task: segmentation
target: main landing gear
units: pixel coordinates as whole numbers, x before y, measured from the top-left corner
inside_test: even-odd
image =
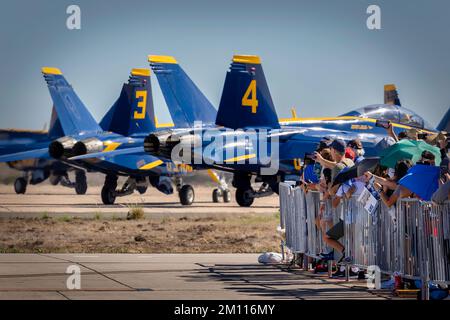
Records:
[[[28,182],[27,181],[24,177],[20,177],[15,180],[14,187],[16,194],[25,194]]]
[[[80,171],[76,171],[75,175],[75,190],[78,195],[82,195],[86,193],[87,191],[88,186],[87,185],[87,180],[85,171],[78,170]]]
[[[42,182],[48,178],[51,185],[59,185],[70,188],[74,188],[77,194],[82,195],[86,193],[88,187],[86,175],[85,171],[81,170],[76,170],[75,175],[75,183],[70,180],[67,172],[52,172],[50,175],[49,172],[42,172],[38,170],[30,172],[25,173],[22,177],[17,178],[14,183],[14,189],[17,194],[25,194],[28,184],[34,185],[38,184]]]
[[[148,186],[148,181],[144,178],[137,178],[129,177],[120,189],[117,189],[118,182],[118,176],[111,174],[107,174],[105,178],[105,182],[103,187],[101,193],[102,202],[107,205],[115,204],[116,197],[120,197],[132,194],[135,190],[142,194],[146,193]]]
[[[145,193],[148,187],[148,181],[143,178],[135,178],[129,177],[120,189],[117,189],[118,176],[110,174],[106,175],[105,182],[101,192],[102,202],[107,205],[114,204],[116,197],[124,196],[132,194],[136,189],[141,194]],[[181,178],[176,178],[175,182],[179,195],[180,203],[183,205],[190,205],[194,202],[195,194],[193,187],[190,185],[184,185]],[[170,186],[165,186],[165,183],[158,182],[151,177],[150,182],[159,190],[167,194],[171,194],[172,192]],[[164,190],[160,188],[165,187]]]
[[[195,199],[195,194],[194,189],[191,185],[187,184],[183,184],[182,178],[180,177],[176,177],[175,180],[176,187],[179,194],[180,203],[183,205],[192,205]]]
[[[278,190],[278,183],[275,181],[263,182],[260,188],[256,191],[252,188],[251,183],[251,175],[246,173],[235,173],[233,179],[233,185],[236,189],[235,199],[239,206],[244,207],[250,207],[253,203],[255,198],[265,197],[271,195]]]
[[[50,181],[52,184],[57,183],[65,187],[72,188],[76,189],[75,190],[76,194],[80,195],[84,195],[86,192],[88,187],[87,182],[86,174],[85,171],[81,170],[76,170],[75,173],[75,183],[70,180],[67,172],[65,172],[59,175],[53,174],[50,177]]]

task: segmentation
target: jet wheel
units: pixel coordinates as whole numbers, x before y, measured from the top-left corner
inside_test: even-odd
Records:
[[[59,181],[60,183],[61,177],[62,176],[56,175],[51,175],[49,178],[50,183],[54,186],[58,185]]]
[[[223,193],[223,199],[225,203],[227,203],[231,202],[231,194],[230,190],[224,190]]]
[[[179,192],[180,202],[183,205],[191,205],[194,201],[195,195],[193,187],[189,185],[183,185]]]
[[[101,196],[102,200],[105,205],[109,205],[114,204],[116,198],[115,193],[115,189],[107,185],[104,185],[101,192]]]
[[[147,186],[139,186],[137,187],[136,188],[136,189],[141,195],[146,193],[147,189]]]
[[[241,188],[237,188],[235,198],[236,196],[236,202],[242,207],[250,207],[253,203],[254,199],[252,195],[253,194],[253,190],[251,188],[249,189]]]
[[[216,203],[220,202],[220,195],[221,197],[220,190],[218,189],[214,189],[212,193],[212,199],[214,203]]]
[[[14,185],[15,192],[18,194],[25,194],[27,185],[27,180],[21,177],[16,179]]]
[[[84,171],[82,171],[76,173],[75,182],[75,190],[78,195],[84,195],[87,191],[88,185],[87,187],[87,182],[86,175]]]

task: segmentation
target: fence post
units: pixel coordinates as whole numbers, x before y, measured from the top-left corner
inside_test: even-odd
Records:
[[[430,300],[430,295],[429,280],[430,282],[429,275],[429,266],[428,261],[426,261],[424,270],[423,271],[424,275],[422,277],[421,281],[422,285],[421,292],[421,296],[422,300]]]

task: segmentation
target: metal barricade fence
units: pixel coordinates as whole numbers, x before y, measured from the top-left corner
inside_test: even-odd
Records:
[[[371,265],[377,265],[380,269],[382,271],[386,273],[392,272],[392,270],[399,270],[398,263],[399,251],[399,247],[396,245],[399,232],[401,228],[398,228],[397,213],[394,207],[389,208],[380,202],[375,213],[377,216],[377,233],[376,231],[377,244],[375,262]],[[362,208],[360,209],[365,213],[366,211]]]
[[[304,253],[309,256],[313,257],[317,257],[319,253],[328,251],[329,250],[323,240],[323,234],[319,219],[320,209],[320,193],[315,191],[305,193],[301,187],[294,187],[288,183],[280,183],[280,227],[285,229],[286,237],[285,245],[292,251],[296,253]],[[324,230],[327,230],[339,220],[339,213],[342,208],[341,204],[337,209],[332,208],[330,200],[324,202],[325,208],[322,217],[322,223],[330,219],[329,224],[324,226]]]
[[[322,239],[322,234],[318,223],[320,204],[320,194],[316,192],[309,192],[305,194],[306,211],[307,229],[307,249],[305,252],[308,256],[312,256],[316,255],[322,251],[322,249],[325,245]]]
[[[364,268],[371,266],[378,266],[382,272],[390,274],[399,273],[404,277],[426,281],[450,283],[450,202],[440,206],[414,199],[400,199],[397,204],[389,209],[380,201],[375,212],[369,214],[355,197],[343,201],[340,207],[332,210],[330,201],[325,202],[326,212],[333,214],[334,224],[342,215],[344,222],[344,237],[340,240],[346,249],[346,255],[352,258],[352,264]],[[301,188],[280,184],[280,224],[286,228],[286,245],[295,252],[303,253],[314,258],[318,253],[326,251],[320,226],[317,222],[320,208],[320,196],[318,192],[309,192],[305,194]]]
[[[333,208],[330,199],[322,202],[324,207],[321,213],[320,210],[321,205],[320,200],[320,193],[315,191],[311,191],[305,194],[306,201],[307,221],[310,222],[307,227],[308,233],[308,249],[306,253],[308,256],[317,258],[320,253],[326,253],[331,250],[323,240],[325,232],[338,222],[341,214],[342,207],[340,204],[337,208]]]
[[[290,206],[291,201],[293,204],[293,199],[290,195],[291,191],[292,188],[290,184],[286,183],[280,183],[279,186],[279,192],[280,214],[280,227],[283,229],[287,228],[286,227],[286,214],[287,216],[289,210],[292,210]]]
[[[442,205],[432,205],[428,203],[422,204],[423,212],[420,222],[422,231],[420,241],[423,254],[421,255],[422,266],[422,270],[429,275],[429,279],[435,282],[450,282],[450,205],[448,202]]]
[[[286,236],[285,245],[294,253],[305,253],[307,249],[307,230],[305,201],[305,197],[302,188],[293,188],[289,183],[280,183],[280,224],[281,228],[285,229],[285,238]]]

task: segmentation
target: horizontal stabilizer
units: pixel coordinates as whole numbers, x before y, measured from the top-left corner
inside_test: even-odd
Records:
[[[69,160],[73,161],[76,160],[81,160],[106,157],[121,155],[127,155],[142,152],[144,152],[144,148],[145,147],[142,146],[138,147],[127,148],[111,151],[100,152],[81,155],[69,158]]]
[[[120,155],[112,157],[108,157],[107,160],[115,164],[128,169],[133,170],[137,170],[141,171],[143,170],[150,171],[156,175],[166,174],[166,169],[165,162],[158,158],[154,156],[142,152],[128,155]]]

